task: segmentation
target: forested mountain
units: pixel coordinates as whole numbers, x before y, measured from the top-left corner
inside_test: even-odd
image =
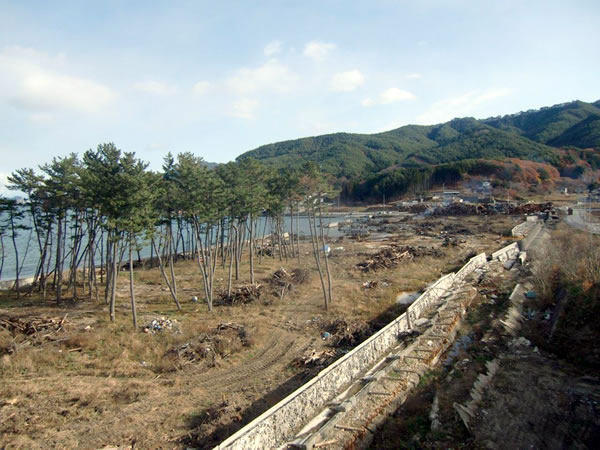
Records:
[[[539,110],[529,111],[497,118],[486,119],[483,122],[494,127],[520,134],[537,142],[552,145],[557,141],[562,145],[570,145],[578,147],[589,147],[589,144],[580,142],[581,136],[577,133],[570,132],[574,127],[591,118],[600,119],[599,102],[593,103],[587,103],[579,101],[566,103],[543,108]],[[591,146],[599,146],[600,140],[596,140]],[[569,139],[564,139],[567,132]]]
[[[557,159],[556,147],[600,148],[600,101],[593,103],[576,101],[511,115],[480,120],[469,118],[456,119],[442,124],[428,126],[410,125],[386,132],[375,134],[359,134],[339,133],[299,139],[265,145],[241,155],[238,160],[253,157],[276,167],[300,166],[306,160],[315,161],[325,171],[337,177],[360,177],[392,166],[403,167],[426,166],[473,158],[496,159],[511,157],[554,163]]]

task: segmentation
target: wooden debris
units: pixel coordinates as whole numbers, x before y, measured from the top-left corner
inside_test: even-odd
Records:
[[[336,358],[337,354],[334,350],[329,350],[317,351],[313,349],[308,352],[302,357],[295,360],[292,364],[297,367],[322,367],[327,365],[332,362]]]
[[[251,303],[260,299],[262,294],[263,288],[262,284],[250,284],[237,287],[231,290],[231,295],[229,296],[226,290],[221,292],[218,298],[214,302],[215,305],[223,305],[230,306],[238,304],[246,304]]]
[[[402,262],[411,262],[415,257],[430,256],[434,256],[438,257],[443,255],[441,251],[431,247],[419,246],[415,247],[409,246],[401,246],[397,244],[393,244],[390,246],[382,249],[365,261],[357,264],[355,267],[361,271],[366,272],[393,267]]]
[[[372,335],[373,331],[371,326],[366,322],[362,320],[355,320],[337,319],[326,323],[325,322],[323,329],[330,335],[327,337],[328,345],[336,347],[354,347],[359,344]]]
[[[0,317],[0,326],[14,333],[20,333],[29,336],[42,331],[47,332],[55,332],[62,331],[66,320],[67,314],[62,318],[33,318],[25,319],[6,317]]]

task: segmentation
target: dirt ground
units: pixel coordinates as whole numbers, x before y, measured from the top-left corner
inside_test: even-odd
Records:
[[[525,292],[530,292],[533,287],[531,272],[521,269],[510,271],[490,271],[478,287],[479,294],[462,325],[454,347],[435,369],[422,379],[417,389],[389,418],[378,432],[369,448],[380,449],[394,449],[399,448],[530,449],[597,448],[600,441],[600,381],[597,370],[590,365],[578,364],[557,357],[550,346],[542,344],[552,323],[535,298],[524,300],[522,327],[516,336],[508,334],[500,321],[505,315],[509,306],[508,297],[517,282],[522,283]],[[484,389],[474,416],[466,426],[457,412],[456,404],[467,405],[472,398],[472,389],[481,374],[489,373],[485,364],[490,361],[497,363],[498,368],[490,382]],[[597,336],[595,341],[588,341],[587,352],[592,353],[598,349]],[[434,401],[438,404],[437,425],[433,424]]]
[[[177,311],[160,279],[158,269],[139,270],[135,272],[139,325],[149,325],[153,320],[172,327],[153,333],[134,332],[131,326],[127,272],[119,279],[117,321],[110,324],[106,304],[87,298],[59,305],[39,299],[35,294],[17,300],[12,293],[1,293],[0,318],[6,321],[56,318],[58,326],[29,334],[0,327],[0,448],[100,448],[110,446],[133,446],[141,448],[207,448],[213,446],[290,393],[349,348],[399,315],[406,306],[396,304],[396,295],[424,288],[428,283],[463,264],[472,254],[499,248],[507,239],[503,237],[521,218],[501,216],[493,217],[436,218],[414,221],[384,242],[346,240],[336,243],[330,259],[334,283],[333,305],[325,312],[318,278],[307,244],[303,244],[301,263],[264,257],[256,269],[257,280],[265,287],[259,301],[231,306],[218,306],[209,314],[204,304],[191,302],[193,295],[202,298],[201,276],[195,261],[179,261],[175,267],[183,311]],[[391,267],[365,273],[355,267],[391,243],[439,249],[439,254],[420,256]],[[289,271],[301,267],[310,273],[307,282],[298,284],[282,299],[268,283],[274,272],[282,267]],[[341,347],[332,345],[333,340],[321,338],[330,325],[342,321],[350,329],[358,323],[368,331]],[[325,350],[335,355],[321,365],[304,365],[303,357]],[[243,264],[237,285],[248,284],[248,266]],[[226,274],[219,270],[216,281],[223,287]]]

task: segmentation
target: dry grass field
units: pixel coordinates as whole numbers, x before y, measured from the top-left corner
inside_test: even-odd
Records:
[[[406,306],[396,304],[398,293],[420,290],[443,274],[455,269],[476,252],[494,250],[505,244],[503,234],[521,220],[517,216],[438,218],[411,222],[411,230],[398,233],[389,241],[381,242],[344,240],[331,246],[345,248],[333,253],[330,260],[334,286],[333,304],[328,312],[324,309],[320,283],[307,242],[302,245],[301,261],[266,257],[257,265],[256,278],[263,287],[261,298],[246,304],[219,306],[210,314],[203,302],[191,302],[193,295],[202,300],[201,276],[196,261],[181,261],[175,266],[182,311],[177,311],[156,268],[135,271],[138,321],[142,327],[158,317],[175,321],[173,327],[152,334],[133,330],[130,318],[128,272],[123,272],[119,277],[117,321],[110,323],[106,304],[88,298],[59,304],[30,295],[17,301],[13,293],[4,292],[0,298],[0,317],[5,321],[57,318],[57,327],[28,334],[0,327],[0,448],[99,448],[117,446],[148,448],[207,448],[217,443],[307,381],[324,366],[348,349],[320,336],[334,324],[346,326],[348,333],[361,330],[354,345],[401,313]],[[391,243],[440,249],[441,256],[421,256],[386,269],[364,273],[354,266]],[[300,268],[308,271],[307,281],[295,285],[282,299],[269,282],[274,272],[282,267],[289,271]],[[322,364],[304,364],[303,356],[326,351],[335,356]],[[249,283],[248,267],[245,261],[236,287]],[[444,237],[460,229],[456,245],[443,246]],[[220,291],[225,285],[227,273],[219,269],[216,276]],[[365,281],[378,281],[377,287],[365,289]]]

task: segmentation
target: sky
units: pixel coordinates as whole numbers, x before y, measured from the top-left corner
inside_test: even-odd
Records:
[[[210,162],[226,162],[265,143],[335,132],[376,133],[409,124],[435,124],[459,117],[486,118],[579,99],[590,102],[600,99],[600,1],[429,0],[207,1],[0,1],[0,194],[7,175],[18,168],[39,166],[72,152],[81,153],[104,142],[114,142],[121,150],[132,151],[158,171],[166,154],[191,151]]]

